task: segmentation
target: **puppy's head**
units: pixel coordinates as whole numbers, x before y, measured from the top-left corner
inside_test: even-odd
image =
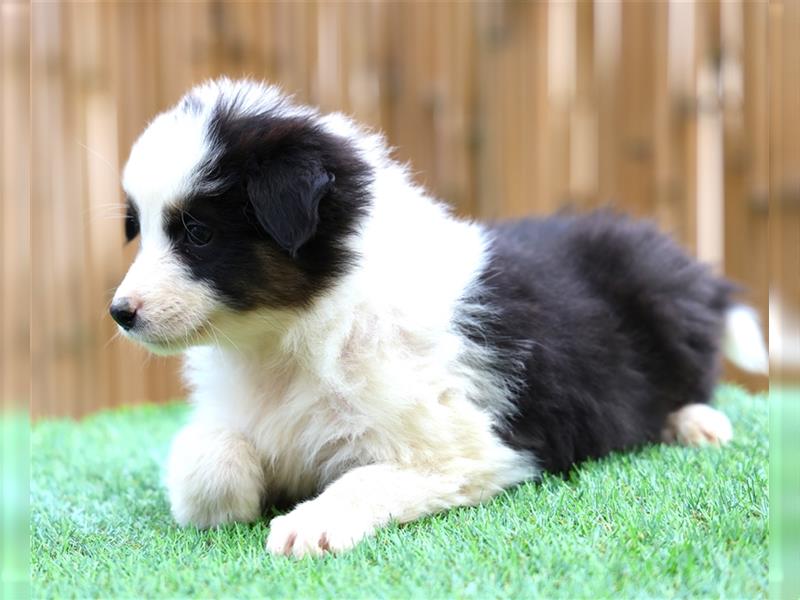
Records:
[[[247,315],[300,310],[347,272],[357,258],[348,243],[368,208],[371,171],[351,139],[333,132],[316,111],[294,105],[276,89],[251,82],[220,80],[191,90],[176,107],[158,116],[134,144],[122,180],[127,199],[126,239],[142,238],[138,255],[112,299],[111,314],[126,335],[158,353],[178,352],[190,346],[230,337],[225,329]]]

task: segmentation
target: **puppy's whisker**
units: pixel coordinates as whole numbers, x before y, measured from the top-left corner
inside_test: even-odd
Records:
[[[215,337],[217,332],[227,339],[236,351],[240,354],[242,354],[240,349],[236,343],[221,329],[209,321],[208,324],[214,333]]]
[[[92,222],[95,222],[99,220],[106,221],[113,221],[118,222],[123,221],[126,217],[125,213],[113,214],[108,214],[96,215],[92,215],[89,217]]]
[[[120,180],[118,167],[111,163],[110,161],[97,151],[91,148],[87,145],[79,140],[77,141],[78,145],[99,160],[103,164],[111,170],[115,177],[118,182]]]
[[[118,340],[123,337],[120,331],[117,329],[112,335],[105,343],[103,347],[103,351],[107,350],[110,345]]]
[[[126,205],[124,201],[118,199],[118,201],[98,203],[94,203],[88,207],[87,212],[96,212],[100,210],[117,209],[126,210]]]

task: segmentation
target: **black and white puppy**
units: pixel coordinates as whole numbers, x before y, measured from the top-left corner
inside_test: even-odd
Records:
[[[392,159],[382,136],[362,129],[342,114],[323,115],[262,84],[222,79],[193,88],[176,107],[156,117],[132,148],[122,181],[128,199],[127,238],[142,237],[139,253],[115,295],[110,312],[126,335],[158,354],[184,352],[194,413],[173,443],[165,477],[176,522],[204,527],[260,519],[266,504],[304,501],[271,522],[267,550],[296,556],[346,550],[390,521],[406,522],[454,506],[475,504],[546,471],[563,473],[582,460],[662,440],[688,444],[728,442],[732,434],[728,418],[708,406],[717,377],[720,343],[727,324],[732,357],[749,370],[766,370],[766,352],[752,311],[732,304],[733,287],[690,258],[654,228],[606,213],[523,221],[489,226],[461,221],[412,182],[407,169]]]

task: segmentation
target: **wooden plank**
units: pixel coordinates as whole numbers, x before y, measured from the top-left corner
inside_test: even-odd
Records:
[[[347,64],[342,37],[343,30],[346,26],[343,11],[343,6],[339,3],[322,2],[317,5],[317,69],[315,75],[316,99],[321,108],[328,111],[337,110],[349,111],[347,92],[343,83],[346,77]]]
[[[576,206],[585,207],[596,205],[599,185],[598,115],[594,72],[595,58],[594,20],[595,16],[594,5],[588,0],[582,0],[577,3],[576,12],[576,57],[575,96],[570,109],[569,139],[569,180],[568,197]]]
[[[70,319],[77,329],[73,355],[78,364],[77,402],[83,415],[94,407],[109,401],[107,397],[109,381],[105,353],[98,352],[97,329],[103,314],[96,310],[96,299],[102,298],[95,285],[95,270],[91,254],[92,228],[92,202],[100,199],[93,196],[94,188],[103,181],[98,178],[98,173],[90,171],[93,156],[91,150],[98,154],[101,150],[87,145],[87,119],[97,115],[91,112],[92,106],[99,80],[102,76],[98,62],[100,25],[97,4],[68,4],[68,30],[75,33],[69,37],[67,56],[70,79],[67,84],[71,91],[70,112],[73,125],[67,143],[73,147],[67,151],[68,169],[76,171],[75,189],[78,215],[68,227],[71,233],[70,242],[75,252],[74,270],[68,282],[73,300],[69,304]]]
[[[768,272],[767,251],[767,217],[766,202],[753,202],[753,180],[756,152],[766,150],[758,138],[767,136],[768,130],[764,101],[766,90],[766,37],[759,37],[760,32],[766,33],[766,4],[737,2],[726,2],[720,5],[721,33],[721,86],[723,98],[725,208],[724,213],[724,267],[725,275],[745,286],[740,299],[758,308],[763,323],[767,323]],[[726,364],[725,377],[752,389],[765,390],[769,379],[743,373]],[[763,193],[766,198],[766,181]]]
[[[546,25],[538,34],[548,40],[545,49],[547,61],[546,98],[546,110],[538,114],[543,115],[545,136],[539,136],[547,146],[538,148],[541,162],[540,176],[546,176],[547,188],[542,190],[537,201],[542,212],[550,212],[562,206],[574,203],[570,187],[570,132],[576,89],[577,63],[576,52],[577,6],[574,0],[564,1],[546,5]]]
[[[381,8],[368,3],[346,3],[343,8],[340,31],[342,42],[342,52],[346,57],[343,76],[341,82],[347,96],[347,111],[364,124],[373,127],[380,127],[380,104],[379,100],[380,80],[379,56],[374,51],[376,40],[370,26],[373,11]]]
[[[548,173],[548,133],[547,7],[544,3],[484,4],[477,15],[478,54],[476,129],[478,141],[476,157],[480,179],[477,183],[477,205],[479,216],[489,219],[519,216],[545,211],[552,198]]]
[[[515,172],[508,170],[502,176],[519,182],[517,196],[511,199],[513,210],[511,214],[502,216],[518,217],[533,214],[548,214],[558,207],[558,199],[554,181],[563,181],[563,169],[560,178],[553,177],[554,157],[565,158],[563,145],[560,152],[551,156],[552,131],[549,126],[551,110],[549,65],[550,35],[548,28],[551,5],[543,3],[536,3],[520,16],[519,23],[525,27],[518,32],[524,42],[512,78],[521,75],[523,87],[515,106],[515,112],[507,123],[508,128],[518,128],[521,159]],[[558,125],[563,132],[563,121]],[[532,119],[530,113],[532,107],[533,113]]]
[[[709,264],[719,273],[724,269],[723,213],[724,209],[724,173],[722,108],[719,96],[720,71],[719,66],[720,47],[719,2],[703,2],[698,5],[697,81],[696,100],[697,109],[696,198],[696,254],[699,259]]]
[[[655,12],[654,63],[653,83],[654,87],[653,112],[653,214],[662,230],[680,239],[684,232],[681,227],[682,217],[678,200],[674,150],[672,135],[676,115],[674,110],[675,100],[670,86],[669,41],[669,14],[670,6],[667,2],[655,4]]]
[[[474,132],[471,126],[474,121],[474,98],[473,57],[472,50],[474,6],[465,4],[447,3],[434,6],[433,22],[435,31],[433,54],[435,71],[433,75],[434,160],[437,189],[439,196],[455,207],[457,213],[474,216],[473,179],[475,171],[473,145]]]
[[[31,282],[32,288],[31,311],[38,316],[31,324],[31,358],[38,371],[32,379],[32,414],[57,414],[59,405],[71,406],[77,396],[74,389],[75,365],[65,371],[58,350],[64,347],[61,327],[58,323],[60,305],[68,303],[63,290],[54,286],[69,272],[66,264],[57,264],[54,255],[59,255],[63,247],[56,238],[57,206],[68,206],[69,198],[64,196],[64,190],[70,190],[59,151],[63,147],[66,128],[63,117],[61,91],[63,79],[61,6],[34,4],[32,8],[31,122],[32,162],[34,169],[31,175],[31,221],[38,225],[31,230]],[[41,176],[35,165],[49,165],[49,176]],[[47,300],[58,297],[58,302]]]
[[[0,63],[2,87],[0,91],[0,192],[0,228],[3,238],[2,245],[0,283],[0,330],[2,337],[0,360],[0,409],[7,411],[28,410],[30,405],[31,373],[29,328],[30,322],[30,240],[29,236],[30,132],[30,86],[30,6],[22,3],[3,3],[0,7]]]
[[[433,68],[431,57],[433,49],[433,8],[431,4],[421,3],[404,5],[391,5],[387,14],[393,24],[389,31],[389,63],[392,74],[389,120],[386,124],[388,135],[396,148],[395,155],[399,160],[413,162],[415,180],[437,192],[434,153],[434,135],[435,129],[433,105],[434,101]]]
[[[624,3],[622,9],[621,74],[620,85],[623,92],[618,99],[618,108],[624,117],[620,118],[620,157],[617,167],[619,182],[619,204],[625,211],[638,216],[652,215],[654,211],[654,139],[653,135],[654,73],[655,5],[648,3]]]
[[[795,3],[776,3],[769,6],[768,66],[769,70],[770,191],[769,206],[771,216],[769,233],[771,286],[770,325],[771,376],[783,384],[796,382],[800,375],[800,278],[797,273],[800,262],[800,116],[797,109],[800,104],[800,61],[796,60],[800,53],[800,7]]]
[[[621,86],[621,74],[622,4],[617,0],[610,0],[606,2],[596,2],[594,6],[594,77],[598,118],[598,185],[597,202],[603,205],[620,200],[620,183],[618,173],[618,166],[620,159],[620,121],[619,98]]]

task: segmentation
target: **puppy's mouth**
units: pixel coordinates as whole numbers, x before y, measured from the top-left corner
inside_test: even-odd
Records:
[[[137,330],[124,331],[125,336],[148,349],[151,352],[158,355],[169,355],[181,353],[191,347],[203,345],[209,343],[211,338],[208,325],[204,323],[174,337],[161,335],[148,335],[146,331],[135,331]]]

